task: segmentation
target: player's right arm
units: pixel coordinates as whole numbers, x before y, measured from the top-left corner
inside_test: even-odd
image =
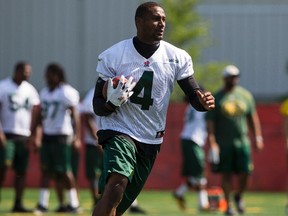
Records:
[[[111,114],[111,113],[115,112],[117,107],[110,102],[108,101],[107,103],[102,93],[103,87],[105,83],[105,82],[102,78],[98,78],[98,80],[97,80],[94,92],[93,103],[93,109],[96,115],[102,116],[106,116]]]

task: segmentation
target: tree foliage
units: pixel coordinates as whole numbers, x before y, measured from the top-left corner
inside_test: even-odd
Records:
[[[206,89],[213,92],[220,88],[222,80],[221,77],[221,70],[225,63],[211,62],[203,64],[199,62],[202,50],[207,47],[211,44],[211,39],[209,35],[209,23],[203,19],[197,11],[198,0],[161,0],[161,5],[165,8],[165,12],[167,17],[166,24],[165,40],[166,40],[174,45],[187,51],[191,56],[193,60],[195,75],[198,82]],[[178,102],[183,99],[184,95],[177,83],[171,97],[171,101]]]

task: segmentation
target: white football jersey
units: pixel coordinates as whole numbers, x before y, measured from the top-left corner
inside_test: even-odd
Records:
[[[110,129],[122,132],[141,142],[149,144],[161,144],[163,141],[163,136],[165,131],[166,117],[170,96],[176,80],[181,80],[190,76],[194,73],[193,68],[192,60],[188,53],[162,40],[158,49],[151,57],[147,59],[139,54],[134,47],[132,38],[127,40],[121,41],[99,55],[98,64],[96,70],[100,77],[104,80],[114,76],[123,75],[128,79],[131,75],[137,84],[133,90],[134,93],[127,103],[123,105],[115,112],[107,116],[101,118],[101,129]]]
[[[207,135],[205,117],[206,112],[201,112],[197,111],[189,104],[186,109],[184,119],[184,126],[181,133],[181,139],[191,140],[195,142],[197,144],[202,147],[206,142]]]
[[[40,91],[40,96],[42,111],[42,117],[43,133],[47,135],[73,135],[73,131],[71,113],[70,107],[77,107],[79,103],[79,92],[68,84],[63,84],[56,88],[51,92],[48,87],[46,87]]]
[[[82,101],[81,101],[79,109],[80,111],[80,113],[86,114],[93,114],[96,127],[98,130],[100,127],[100,117],[96,115],[95,114],[93,108],[92,99],[93,101],[94,92],[94,88],[92,89],[90,89]],[[84,124],[85,129],[84,134],[84,140],[86,144],[90,144],[97,145],[97,142],[91,135],[87,130],[86,126]]]
[[[5,79],[0,81],[0,115],[2,130],[6,133],[10,133],[25,136],[30,136],[30,132],[32,107],[35,105],[39,105],[40,102],[38,93],[36,89],[27,81],[23,81],[19,86],[10,78]]]

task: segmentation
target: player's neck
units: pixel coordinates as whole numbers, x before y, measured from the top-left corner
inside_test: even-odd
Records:
[[[48,88],[51,93],[52,92],[59,87],[60,87],[61,83],[57,83],[59,84],[49,85]]]
[[[230,92],[234,90],[236,86],[235,85],[231,86],[233,85],[226,85],[224,88],[225,93],[226,92]]]
[[[141,41],[136,37],[133,38],[133,43],[135,48],[138,52],[141,55],[147,59],[151,57],[159,47],[160,45],[160,40],[158,43],[152,44],[148,44]]]
[[[22,84],[21,83],[24,81],[21,79],[17,79],[17,77],[13,77],[12,79],[14,83],[18,85],[18,86]]]

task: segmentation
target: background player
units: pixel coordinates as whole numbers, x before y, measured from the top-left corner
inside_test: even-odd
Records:
[[[205,211],[209,210],[209,206],[207,190],[207,180],[205,176],[205,153],[203,148],[206,142],[207,134],[206,130],[205,113],[196,111],[189,103],[186,109],[184,120],[184,126],[181,133],[182,164],[182,176],[185,177],[185,183],[181,184],[174,192],[174,196],[182,210],[186,210],[186,204],[184,196],[185,192],[193,188],[197,190],[198,194],[198,206],[200,211]]]
[[[100,195],[98,191],[98,183],[99,177],[102,171],[102,167],[103,153],[102,146],[98,145],[98,141],[97,132],[100,125],[100,117],[95,115],[93,109],[92,103],[94,92],[94,88],[88,91],[88,92],[82,101],[80,105],[80,111],[84,121],[82,125],[84,128],[85,155],[85,175],[89,182],[90,189],[93,200],[93,205],[94,207],[100,198]]]
[[[254,135],[253,144],[257,150],[261,150],[263,147],[263,141],[259,119],[255,106],[255,102],[253,97],[249,91],[238,85],[240,73],[239,69],[233,65],[227,65],[223,71],[223,75],[224,87],[215,94],[215,109],[207,113],[208,143],[212,149],[218,149],[214,152],[220,152],[220,160],[218,170],[222,176],[222,185],[227,205],[226,215],[234,215],[234,212],[230,203],[231,183],[232,175],[236,174],[238,185],[238,187],[234,195],[234,200],[238,212],[242,214],[245,210],[244,208],[243,195],[246,189],[249,176],[253,168],[251,153],[250,142],[248,134],[248,130],[251,129],[252,134]]]
[[[66,82],[65,73],[63,68],[59,64],[51,63],[46,67],[45,75],[47,86],[41,90],[40,94],[41,106],[41,114],[40,111],[36,119],[33,120],[33,133],[38,123],[41,124],[43,133],[42,144],[40,151],[41,167],[41,175],[39,200],[36,212],[43,212],[47,211],[49,200],[49,180],[54,178],[60,205],[57,211],[60,212],[79,212],[79,202],[76,187],[75,179],[71,170],[71,148],[79,149],[81,144],[80,137],[80,117],[77,108],[79,101],[79,95],[78,91],[68,84]],[[69,204],[67,207],[64,201],[63,193],[60,191],[64,188],[68,189]]]
[[[14,206],[12,210],[14,212],[30,212],[22,205],[22,201],[25,185],[26,175],[29,159],[29,145],[36,144],[36,137],[31,135],[30,127],[32,117],[40,103],[39,96],[36,90],[28,81],[29,78],[32,72],[31,66],[26,62],[18,62],[15,67],[13,76],[0,81],[0,186],[1,188],[7,171],[7,168],[12,167],[15,172],[14,186],[15,192],[15,197]]]

